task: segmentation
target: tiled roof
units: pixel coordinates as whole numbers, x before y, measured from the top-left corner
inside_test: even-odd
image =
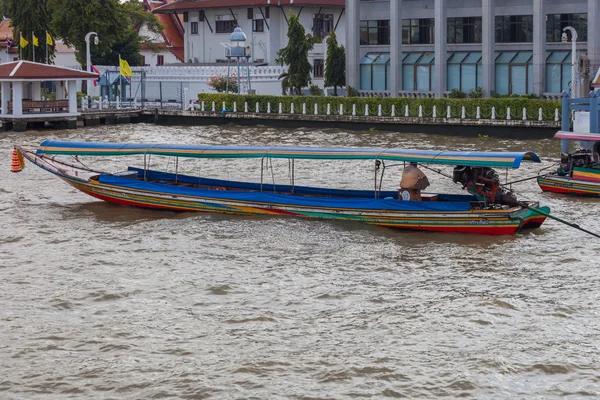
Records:
[[[266,0],[178,0],[171,3],[163,5],[152,11],[156,14],[163,13],[170,13],[179,11],[212,8],[242,7],[259,6],[276,6],[280,4],[282,6],[306,6],[345,7],[345,0],[278,0],[278,2]]]
[[[7,63],[0,64],[0,79],[3,80],[46,80],[79,79],[97,79],[99,74],[69,68],[26,61],[16,61]]]
[[[176,56],[179,61],[184,61],[184,39],[183,30],[181,27],[183,23],[183,17],[180,15],[174,15],[158,14],[157,18],[165,27],[162,33],[165,43],[169,48],[172,53]],[[146,0],[144,4],[151,10],[161,7],[163,4],[167,5],[175,2],[175,0],[165,0],[161,3],[150,0]]]

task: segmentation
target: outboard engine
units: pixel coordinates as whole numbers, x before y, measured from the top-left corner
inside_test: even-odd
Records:
[[[512,192],[508,192],[501,187],[499,177],[497,173],[494,169],[487,167],[480,167],[458,166],[453,169],[453,182],[462,184],[464,189],[476,196],[479,201],[483,201],[490,204],[499,204],[512,206],[518,204],[516,198]]]
[[[585,149],[581,148],[570,154],[561,153],[561,162],[557,172],[559,176],[571,175],[574,167],[581,167],[583,168],[588,167],[594,164],[592,151]]]

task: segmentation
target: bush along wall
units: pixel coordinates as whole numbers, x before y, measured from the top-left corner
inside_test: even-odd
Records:
[[[416,117],[458,118],[469,119],[503,119],[556,121],[560,118],[561,102],[556,100],[545,100],[522,98],[487,98],[479,99],[463,98],[459,99],[451,98],[387,98],[369,97],[295,96],[242,95],[217,93],[198,93],[199,106],[203,101],[205,111],[212,111],[213,101],[216,113],[222,111],[224,103],[226,109],[230,111],[245,112],[247,106],[247,112],[274,113],[286,113],[302,114],[305,109],[307,114],[338,115]]]

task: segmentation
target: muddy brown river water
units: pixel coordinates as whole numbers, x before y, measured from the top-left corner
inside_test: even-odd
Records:
[[[528,234],[500,237],[403,232],[358,224],[281,218],[255,218],[152,211],[116,206],[88,197],[31,164],[20,174],[9,173],[12,144],[38,145],[43,139],[230,144],[248,145],[369,146],[463,150],[533,150],[545,160],[508,173],[509,180],[531,176],[558,160],[558,141],[470,138],[384,132],[225,126],[184,127],[138,124],[55,131],[1,134],[0,143],[0,399],[327,399],[376,398],[572,399],[600,398],[600,240],[551,220]],[[371,163],[296,163],[296,182],[354,188],[372,188]],[[600,200],[578,199],[542,193],[533,180],[515,186],[522,199],[537,199],[556,215],[600,233]],[[260,167],[249,161],[204,162],[186,166],[212,177],[235,179],[260,176]],[[460,192],[460,188],[445,178],[428,171],[433,190]],[[273,178],[284,182],[288,177],[287,161],[278,163]],[[108,158],[92,162],[117,168],[123,160]],[[397,185],[399,174],[391,170],[385,185]]]

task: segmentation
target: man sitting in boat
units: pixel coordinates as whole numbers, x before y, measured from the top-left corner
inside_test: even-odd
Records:
[[[465,189],[476,197],[478,201],[483,202],[487,205],[495,204],[513,206],[518,204],[516,198],[512,192],[508,192],[500,185],[500,181],[498,173],[494,169],[487,167],[456,166],[453,172],[453,181],[456,183],[461,183]]]
[[[412,162],[403,170],[403,174],[400,183],[399,198],[403,200],[421,201],[421,191],[427,188],[430,184],[426,175],[418,168],[417,163]]]

